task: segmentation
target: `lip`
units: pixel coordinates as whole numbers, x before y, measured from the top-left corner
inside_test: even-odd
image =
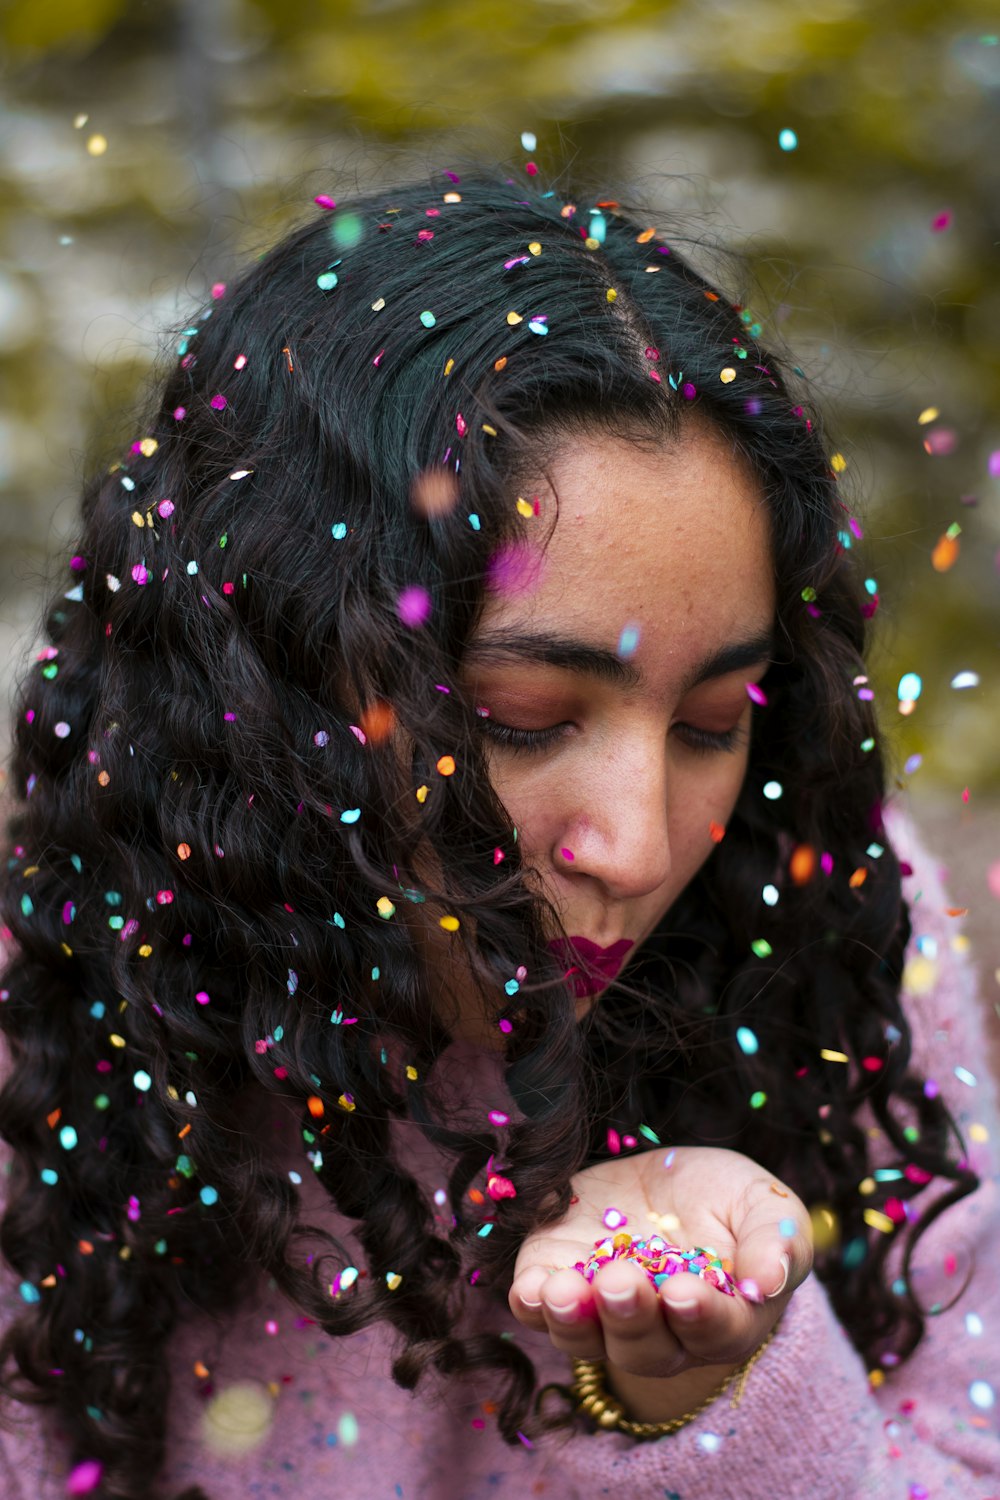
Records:
[[[566,980],[572,980],[576,998],[584,998],[597,994],[613,981],[619,972],[629,951],[634,947],[634,940],[621,938],[606,948],[583,936],[572,936],[568,939],[553,939],[547,946],[567,967]]]

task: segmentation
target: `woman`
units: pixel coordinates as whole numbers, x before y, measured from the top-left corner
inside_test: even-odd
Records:
[[[3,1341],[10,1493],[104,1495],[595,1496],[640,1480],[676,1497],[969,1493],[1000,1465],[986,1403],[1000,1372],[976,1332],[998,1299],[983,1261],[997,1216],[995,1170],[963,1137],[988,1138],[996,1107],[970,982],[933,868],[900,813],[883,808],[886,773],[863,671],[871,596],[854,572],[850,518],[816,416],[799,405],[750,314],[696,274],[668,238],[604,200],[592,207],[478,169],[320,207],[187,327],[132,451],[87,489],[70,587],[48,611],[49,645],[19,690],[4,918],[11,948],[0,1010],[8,1055],[0,1118],[11,1166],[0,1245],[12,1273]],[[966,1338],[928,1327],[965,1286]],[[904,962],[937,963],[931,982],[901,998]]]

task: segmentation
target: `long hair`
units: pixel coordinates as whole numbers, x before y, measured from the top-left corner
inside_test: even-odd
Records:
[[[403,1337],[391,1373],[402,1387],[487,1366],[497,1378],[499,1431],[510,1444],[556,1420],[534,1410],[535,1368],[525,1351],[495,1334],[455,1335],[467,1297],[504,1299],[524,1236],[567,1213],[571,1174],[606,1157],[641,1122],[635,1150],[659,1140],[742,1150],[827,1213],[838,1231],[814,1265],[851,1340],[868,1361],[905,1359],[923,1335],[924,1315],[909,1289],[885,1284],[885,1257],[899,1233],[911,1238],[979,1181],[947,1148],[953,1117],[909,1069],[911,1034],[898,995],[910,925],[896,856],[881,827],[886,775],[871,705],[857,694],[872,604],[855,570],[851,525],[817,415],[798,400],[751,313],[697,273],[673,240],[615,202],[588,203],[478,169],[325,205],[247,269],[184,331],[131,451],[84,489],[79,545],[46,616],[48,646],[22,676],[15,705],[14,793],[0,911],[15,944],[0,1011],[11,1067],[0,1097],[0,1129],[13,1154],[0,1249],[20,1280],[25,1306],[0,1339],[5,1396],[55,1407],[73,1457],[103,1463],[102,1495],[138,1500],[162,1465],[169,1376],[163,1350],[182,1310],[232,1308],[262,1272],[332,1338],[386,1319]],[[724,837],[649,940],[629,982],[609,989],[581,1024],[545,940],[554,919],[520,859],[515,829],[490,787],[484,743],[459,670],[486,595],[526,536],[517,489],[571,434],[599,432],[650,443],[678,437],[695,414],[723,431],[757,478],[769,509],[777,591],[777,659],[762,682],[746,780]],[[420,943],[444,912],[504,1050],[505,1077],[523,1115],[507,1127],[447,1116],[433,1068],[450,1035],[430,1005]],[[319,1182],[337,1211],[357,1223],[368,1275],[340,1285],[326,1257],[304,1266],[298,1192],[268,1160],[251,1121],[263,1092],[294,1104]],[[411,1119],[449,1161],[449,1229],[391,1148],[391,1122]],[[907,1173],[862,1199],[869,1142],[854,1116],[866,1100]],[[864,1210],[919,1195],[935,1177],[954,1184],[919,1221],[871,1229]],[[497,1199],[469,1187],[491,1159],[517,1191]],[[889,1106],[910,1105],[920,1132],[912,1141]],[[846,1054],[849,1066],[818,1061],[815,1037]],[[389,1043],[405,1049],[405,1078],[384,1065]],[[759,1039],[752,1055],[735,1044],[738,1025]],[[327,1233],[328,1254],[343,1270],[347,1252]]]

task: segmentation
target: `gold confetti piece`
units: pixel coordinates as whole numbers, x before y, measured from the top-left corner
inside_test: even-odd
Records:
[[[398,1273],[390,1272],[386,1274],[386,1281],[387,1285],[390,1290],[396,1290],[401,1283],[403,1277]]]
[[[876,1183],[873,1177],[869,1176],[861,1181],[858,1188],[858,1193],[864,1196],[869,1196],[876,1191]]]
[[[880,1387],[884,1384],[885,1376],[883,1371],[878,1368],[868,1372],[868,1377],[869,1385],[874,1388]]]
[[[586,249],[593,251],[601,248],[601,241],[589,235],[584,242]]]
[[[902,978],[902,986],[905,991],[915,996],[929,994],[937,984],[938,967],[936,962],[924,955],[916,954],[906,963]]]
[[[155,438],[149,437],[144,437],[139,444],[141,454],[146,457],[150,457],[158,451],[159,443]]]
[[[384,297],[379,297],[371,306],[373,311],[378,312],[385,308],[386,302]]]
[[[515,311],[509,311],[506,316],[507,325],[515,326],[523,321],[523,316]]]
[[[516,504],[516,509],[521,516],[526,518],[530,517],[534,514],[532,505],[522,497],[518,497]]]
[[[863,1217],[865,1222],[870,1226],[884,1233],[891,1233],[894,1228],[893,1220],[880,1210],[873,1208],[864,1209]]]
[[[146,958],[152,955],[153,951],[153,947],[146,942],[139,947],[138,951],[139,957]]]
[[[460,203],[462,200],[461,194],[453,191],[450,191],[444,195],[443,200],[446,203]]]
[[[107,151],[108,145],[107,138],[100,134],[95,134],[88,139],[86,146],[88,153],[93,157],[98,157],[103,155]]]
[[[449,376],[454,366],[455,361],[453,357],[449,357],[445,365],[443,373],[445,377]]]
[[[923,425],[935,420],[940,414],[938,408],[932,406],[924,409],[917,418],[918,424]]]
[[[387,920],[394,915],[396,908],[392,901],[387,897],[384,896],[379,898],[376,904],[376,908],[380,917]]]
[[[987,1143],[990,1138],[988,1129],[980,1123],[973,1123],[969,1128],[969,1133],[971,1138],[978,1143]]]
[[[656,231],[654,227],[650,227],[641,232],[636,238],[636,242],[640,244],[645,244],[655,237]]]
[[[528,248],[530,254],[534,256],[540,255],[542,251],[542,247],[540,243],[535,241],[529,243]]]
[[[338,1099],[338,1105],[347,1112],[353,1112],[356,1108],[355,1102],[347,1094],[342,1094]]]
[[[736,377],[736,370],[731,367],[725,367],[720,374],[720,380],[724,383],[731,383]]]
[[[832,455],[830,462],[831,468],[838,474],[843,472],[847,466],[847,461],[842,453],[838,452]]]
[[[137,527],[141,528],[145,526],[145,519],[139,511],[134,511],[131,515],[131,520]]]
[[[617,290],[613,288],[608,288],[606,295],[606,300],[610,303],[617,301]]]
[[[489,424],[483,423],[481,427],[481,430],[489,435],[496,437],[498,435],[496,429]]]
[[[454,932],[459,930],[460,924],[459,919],[452,915],[447,915],[440,918],[439,924],[446,932]]]
[[[117,1048],[124,1048],[126,1045],[125,1039],[116,1033],[112,1033],[109,1037],[110,1043]]]
[[[846,1064],[849,1060],[848,1056],[842,1052],[831,1049],[823,1048],[820,1053],[821,1059],[829,1061],[838,1062]]]
[[[415,795],[418,803],[423,804],[426,800],[429,789],[426,785],[423,785],[417,789]]]
[[[419,1077],[418,1070],[412,1065],[406,1065],[405,1072],[406,1072],[406,1076],[410,1081],[414,1081]]]

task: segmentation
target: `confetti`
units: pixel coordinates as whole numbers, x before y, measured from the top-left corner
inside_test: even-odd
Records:
[[[780,131],[778,138],[778,143],[781,150],[785,152],[792,152],[798,147],[798,138],[796,132],[789,128],[785,128]]]
[[[429,593],[421,586],[412,586],[402,590],[397,602],[397,612],[402,623],[410,628],[417,628],[425,624],[429,618],[432,610],[432,603]]]

